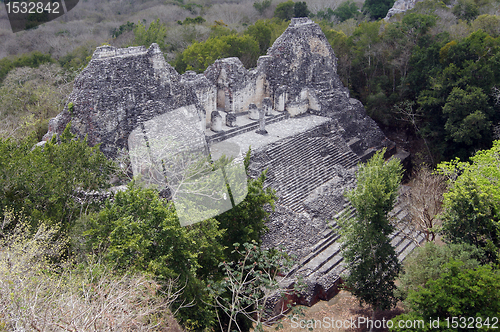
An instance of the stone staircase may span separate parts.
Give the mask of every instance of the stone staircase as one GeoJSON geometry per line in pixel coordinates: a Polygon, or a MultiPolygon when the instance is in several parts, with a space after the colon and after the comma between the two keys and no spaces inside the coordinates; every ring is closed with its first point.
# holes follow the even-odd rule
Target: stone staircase
{"type": "Polygon", "coordinates": [[[277,145],[267,150],[266,155],[269,161],[262,166],[269,169],[267,184],[273,183],[278,185],[272,187],[277,191],[280,198],[279,203],[287,206],[294,211],[299,213],[304,211],[304,207],[302,203],[309,193],[332,178],[331,168],[336,165],[340,165],[347,169],[356,165],[360,160],[350,149],[345,147],[340,136],[335,136],[326,138],[321,136],[318,137],[312,136],[308,132],[298,135],[284,144],[277,145]]]}
{"type": "MultiPolygon", "coordinates": [[[[341,280],[341,275],[346,269],[341,252],[340,236],[338,232],[339,227],[334,220],[328,228],[322,232],[323,239],[312,247],[309,254],[299,260],[283,278],[279,283],[285,288],[292,288],[299,275],[302,276],[303,280],[306,285],[306,291],[294,300],[299,304],[311,306],[320,300],[328,300],[338,292],[338,287],[341,280]]],[[[391,235],[391,243],[394,247],[400,261],[404,260],[406,257],[416,246],[414,242],[404,236],[401,231],[397,230],[391,235]]],[[[399,201],[389,215],[395,220],[399,221],[409,217],[405,206],[399,201]]],[[[350,217],[354,216],[355,212],[354,208],[348,203],[343,211],[335,216],[339,218],[343,213],[350,217]]],[[[424,241],[424,237],[421,233],[418,237],[419,244],[424,241]]]]}
{"type": "Polygon", "coordinates": [[[335,93],[334,89],[331,89],[331,85],[329,81],[318,81],[320,82],[315,82],[315,84],[314,89],[318,98],[324,102],[332,101],[335,94],[335,93]]]}
{"type": "MultiPolygon", "coordinates": [[[[289,272],[286,276],[290,276],[301,270],[308,270],[314,273],[319,271],[322,274],[330,272],[334,269],[335,274],[339,274],[345,269],[341,263],[342,259],[340,256],[340,245],[337,240],[341,237],[337,232],[339,227],[334,220],[328,229],[323,232],[323,240],[319,242],[312,248],[312,252],[297,263],[289,272]]],[[[401,262],[416,246],[416,243],[405,237],[402,231],[396,230],[391,236],[391,243],[395,248],[396,252],[401,262]]],[[[408,212],[403,204],[397,204],[389,215],[398,221],[409,218],[408,212]]],[[[356,211],[349,203],[343,211],[335,216],[338,218],[345,212],[350,217],[354,217],[356,211]]],[[[420,234],[418,237],[420,244],[424,239],[424,235],[420,234]]]]}

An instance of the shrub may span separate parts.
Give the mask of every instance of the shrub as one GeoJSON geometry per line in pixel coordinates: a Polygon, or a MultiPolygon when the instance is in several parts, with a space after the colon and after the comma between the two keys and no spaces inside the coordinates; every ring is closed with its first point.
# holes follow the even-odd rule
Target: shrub
{"type": "MultiPolygon", "coordinates": [[[[109,177],[114,171],[114,163],[108,160],[99,150],[99,146],[89,147],[86,140],[74,140],[74,136],[70,132],[70,124],[60,136],[60,145],[55,137],[42,147],[33,148],[35,141],[32,137],[19,142],[0,139],[0,195],[0,206],[19,211],[23,209],[28,216],[33,217],[32,223],[42,220],[56,224],[61,223],[62,229],[67,230],[83,211],[90,207],[91,212],[94,202],[85,199],[79,202],[75,198],[76,190],[85,191],[98,190],[109,186],[108,181],[109,177]]],[[[5,217],[0,210],[0,218],[5,217]]]]}
{"type": "Polygon", "coordinates": [[[333,12],[333,13],[339,20],[341,22],[345,21],[351,18],[354,18],[357,13],[358,13],[358,9],[355,3],[351,1],[347,1],[345,2],[344,2],[336,8],[333,12]]]}
{"type": "Polygon", "coordinates": [[[482,252],[470,245],[464,244],[452,244],[440,246],[432,242],[428,242],[422,247],[418,248],[414,251],[406,258],[404,266],[404,272],[400,276],[400,285],[397,289],[405,299],[410,291],[418,291],[419,287],[424,287],[428,281],[437,279],[443,271],[443,266],[451,260],[459,260],[463,262],[463,269],[470,269],[475,268],[480,265],[479,261],[482,256],[482,252]]]}
{"type": "MultiPolygon", "coordinates": [[[[181,330],[168,309],[178,294],[172,293],[160,294],[158,284],[146,275],[134,274],[118,276],[108,268],[98,263],[93,262],[77,265],[61,262],[60,258],[66,245],[64,240],[57,236],[59,227],[50,227],[42,222],[33,235],[29,232],[28,223],[19,223],[13,232],[0,239],[0,330],[19,331],[33,330],[68,331],[164,331],[181,330]],[[54,259],[60,264],[53,264],[54,259]]],[[[11,211],[5,217],[11,217],[15,213],[11,211]]]]}

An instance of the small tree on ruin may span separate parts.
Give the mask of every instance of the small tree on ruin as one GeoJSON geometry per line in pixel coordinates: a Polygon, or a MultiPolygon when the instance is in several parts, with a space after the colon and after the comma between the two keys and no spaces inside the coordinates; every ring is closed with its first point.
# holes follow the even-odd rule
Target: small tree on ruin
{"type": "Polygon", "coordinates": [[[342,248],[348,274],[344,278],[347,289],[360,300],[360,304],[370,304],[375,311],[389,309],[397,303],[398,299],[394,294],[396,287],[394,281],[400,271],[401,266],[394,248],[391,244],[389,236],[395,228],[389,221],[388,213],[393,209],[402,175],[402,167],[398,159],[392,159],[386,162],[383,158],[384,150],[377,153],[365,164],[360,164],[357,173],[357,187],[345,194],[356,211],[355,217],[351,218],[343,217],[338,220],[341,230],[342,248]]]}

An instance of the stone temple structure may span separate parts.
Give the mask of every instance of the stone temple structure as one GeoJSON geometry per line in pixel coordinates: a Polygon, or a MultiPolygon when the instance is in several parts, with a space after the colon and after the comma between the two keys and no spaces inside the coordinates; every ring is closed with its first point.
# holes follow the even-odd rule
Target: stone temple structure
{"type": "MultiPolygon", "coordinates": [[[[157,45],[119,49],[108,46],[98,47],[89,64],[75,80],[74,89],[67,102],[73,104],[72,112],[67,108],[49,122],[49,131],[43,139],[47,140],[54,134],[60,134],[71,120],[73,133],[81,137],[87,136],[90,145],[101,143],[101,150],[110,158],[115,158],[121,149],[128,149],[128,139],[133,131],[158,116],[172,112],[189,113],[204,137],[205,148],[214,158],[226,152],[228,146],[237,146],[243,154],[251,147],[250,175],[255,177],[268,168],[266,185],[275,189],[279,198],[268,224],[269,232],[263,237],[263,245],[269,247],[284,246],[288,252],[295,255],[295,266],[282,282],[286,288],[294,283],[298,275],[303,276],[307,286],[306,293],[299,299],[300,303],[311,305],[319,299],[328,299],[336,294],[339,280],[343,268],[334,218],[345,209],[351,209],[343,195],[345,190],[354,186],[356,164],[366,160],[377,150],[387,146],[388,154],[395,154],[395,144],[386,138],[374,121],[368,117],[361,102],[350,97],[348,89],[344,87],[337,74],[337,63],[333,50],[318,25],[307,18],[294,18],[286,30],[259,60],[256,68],[247,71],[238,58],[219,59],[202,74],[191,72],[179,75],[165,60],[157,45]]],[[[402,260],[415,246],[396,232],[392,241],[402,260]]],[[[398,205],[393,214],[400,219],[406,217],[404,209],[398,205]]],[[[171,131],[183,131],[182,126],[178,126],[171,131]]]]}

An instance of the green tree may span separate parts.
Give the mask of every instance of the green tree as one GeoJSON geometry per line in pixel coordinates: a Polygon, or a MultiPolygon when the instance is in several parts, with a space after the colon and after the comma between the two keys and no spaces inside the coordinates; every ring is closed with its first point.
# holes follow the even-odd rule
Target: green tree
{"type": "Polygon", "coordinates": [[[475,19],[479,14],[479,8],[475,1],[473,0],[459,0],[457,4],[454,6],[452,11],[455,16],[460,19],[467,21],[471,21],[475,19]]]}
{"type": "Polygon", "coordinates": [[[187,303],[193,302],[194,307],[179,310],[182,323],[197,329],[214,325],[215,316],[213,309],[202,302],[211,303],[205,288],[205,281],[209,278],[220,278],[217,263],[223,259],[223,247],[220,242],[222,232],[218,227],[218,221],[211,219],[185,227],[180,226],[173,203],[160,199],[156,191],[149,189],[139,189],[132,184],[127,191],[117,193],[112,201],[108,201],[105,206],[99,213],[92,216],[86,227],[84,234],[88,248],[116,270],[122,273],[129,271],[141,273],[150,273],[163,283],[173,279],[178,279],[179,286],[185,286],[181,298],[187,303]]]}
{"type": "Polygon", "coordinates": [[[480,29],[485,32],[489,35],[493,37],[499,37],[500,33],[500,17],[493,15],[484,14],[476,18],[471,24],[473,31],[476,31],[480,29]]]}
{"type": "Polygon", "coordinates": [[[278,18],[282,20],[289,21],[294,15],[294,3],[292,0],[288,0],[290,1],[283,2],[277,5],[273,16],[278,18]]]}
{"type": "Polygon", "coordinates": [[[392,320],[394,328],[390,331],[456,331],[489,330],[490,326],[498,325],[491,317],[497,317],[500,310],[500,273],[489,266],[480,266],[474,269],[463,269],[463,262],[453,260],[443,266],[443,271],[438,279],[428,281],[425,286],[417,291],[411,290],[408,298],[412,311],[408,314],[397,316],[392,320]],[[398,328],[398,321],[408,321],[422,320],[425,325],[418,328],[413,327],[412,329],[398,328]],[[439,328],[429,326],[429,322],[439,319],[439,328]]]}
{"type": "MultiPolygon", "coordinates": [[[[67,230],[82,213],[88,209],[92,212],[92,206],[96,204],[84,197],[79,203],[75,196],[80,191],[92,191],[109,187],[108,181],[115,168],[114,163],[108,160],[99,150],[99,146],[89,147],[86,139],[76,140],[70,132],[70,123],[66,128],[59,138],[60,144],[55,137],[43,146],[33,147],[36,142],[32,136],[20,142],[0,139],[0,203],[0,207],[22,211],[31,217],[34,223],[43,220],[54,224],[60,223],[63,230],[67,230]]],[[[0,211],[0,219],[3,219],[4,211],[0,211]]]]}
{"type": "Polygon", "coordinates": [[[200,43],[196,42],[189,46],[180,56],[176,61],[175,67],[178,72],[182,73],[186,70],[193,70],[199,73],[203,72],[206,68],[218,59],[229,57],[238,57],[247,68],[255,67],[259,54],[259,45],[255,39],[248,35],[239,36],[233,34],[224,36],[216,38],[212,37],[205,41],[200,43]]]}
{"type": "MultiPolygon", "coordinates": [[[[256,180],[249,177],[247,183],[248,193],[245,199],[235,207],[216,217],[220,224],[220,228],[225,230],[223,237],[223,244],[226,246],[225,255],[228,260],[236,261],[239,259],[238,254],[232,251],[233,244],[238,243],[254,242],[261,244],[261,237],[266,230],[265,222],[268,220],[269,215],[268,208],[274,209],[274,201],[276,198],[275,192],[270,188],[264,188],[264,182],[266,178],[266,170],[256,180]]],[[[249,150],[244,161],[247,172],[249,164],[251,151],[249,150]]]]}
{"type": "Polygon", "coordinates": [[[259,13],[261,15],[270,7],[272,0],[262,0],[262,2],[254,2],[253,6],[259,13]]]}
{"type": "Polygon", "coordinates": [[[385,17],[390,8],[394,5],[395,0],[368,0],[364,2],[363,8],[373,19],[377,20],[385,17]]]}
{"type": "Polygon", "coordinates": [[[303,1],[304,2],[299,2],[301,1],[294,3],[294,16],[292,17],[307,17],[310,13],[310,12],[307,6],[307,3],[303,1]]]}
{"type": "Polygon", "coordinates": [[[244,33],[250,36],[258,42],[259,46],[260,54],[265,54],[267,50],[271,45],[272,25],[268,22],[262,20],[258,20],[255,24],[248,27],[244,33]]]}
{"type": "Polygon", "coordinates": [[[469,146],[479,146],[484,145],[491,140],[491,127],[492,123],[488,120],[494,115],[494,110],[488,103],[489,98],[480,87],[468,87],[464,90],[458,87],[454,87],[449,95],[443,108],[443,113],[448,116],[444,128],[453,141],[459,143],[463,143],[469,146]]]}
{"type": "Polygon", "coordinates": [[[135,46],[142,46],[149,47],[152,43],[156,43],[164,53],[167,49],[167,45],[165,41],[167,34],[167,30],[165,25],[161,23],[159,19],[152,22],[146,30],[145,25],[140,22],[133,28],[135,38],[134,43],[135,46]]]}
{"type": "Polygon", "coordinates": [[[467,159],[476,149],[485,149],[490,147],[492,138],[489,132],[490,123],[497,123],[500,119],[500,115],[494,111],[494,100],[489,94],[493,87],[500,82],[500,74],[497,69],[500,62],[499,40],[492,38],[479,29],[463,40],[454,41],[444,40],[430,45],[427,51],[420,49],[416,53],[426,52],[428,56],[420,59],[413,70],[409,83],[415,82],[419,88],[418,96],[419,112],[423,115],[422,122],[422,132],[434,147],[442,158],[452,158],[456,156],[467,159]],[[426,71],[430,73],[425,78],[421,73],[426,71]],[[423,81],[414,82],[416,78],[423,81]],[[427,65],[422,61],[428,61],[427,65]],[[417,69],[421,70],[420,74],[417,69]]]}
{"type": "Polygon", "coordinates": [[[382,158],[385,150],[376,153],[366,164],[360,164],[356,175],[357,181],[357,187],[345,195],[356,210],[356,215],[352,218],[341,218],[338,223],[341,227],[342,253],[345,260],[348,274],[345,278],[346,288],[362,302],[371,305],[374,310],[380,310],[387,309],[395,305],[398,299],[394,294],[396,288],[394,281],[400,271],[400,264],[389,237],[394,228],[389,221],[388,214],[393,208],[402,176],[402,167],[398,159],[392,159],[387,162],[382,158]]]}
{"type": "Polygon", "coordinates": [[[444,194],[443,233],[445,240],[452,243],[467,243],[485,250],[489,261],[496,261],[500,252],[500,146],[500,141],[495,141],[492,149],[480,151],[470,159],[472,163],[461,162],[457,159],[451,162],[441,163],[438,167],[441,172],[449,176],[451,186],[448,192],[444,194]]]}
{"type": "Polygon", "coordinates": [[[381,22],[362,22],[354,31],[353,35],[349,37],[348,44],[352,59],[352,64],[351,81],[353,84],[354,95],[359,95],[366,103],[366,99],[370,93],[377,93],[377,87],[374,83],[378,70],[382,56],[381,37],[379,34],[381,22]]]}
{"type": "Polygon", "coordinates": [[[354,18],[357,13],[358,13],[358,9],[355,3],[349,0],[349,1],[344,2],[337,7],[333,12],[334,15],[338,18],[340,22],[342,22],[351,18],[354,18]]]}
{"type": "Polygon", "coordinates": [[[351,53],[352,49],[350,47],[349,39],[345,33],[341,31],[337,31],[330,29],[322,29],[329,42],[330,43],[339,62],[337,69],[339,76],[346,87],[353,88],[350,80],[351,76],[352,62],[352,58],[351,53]]]}

